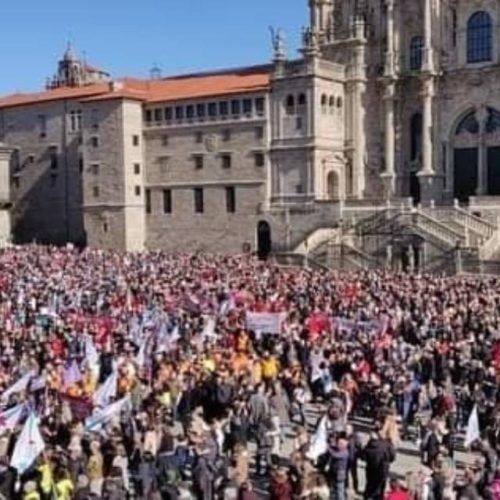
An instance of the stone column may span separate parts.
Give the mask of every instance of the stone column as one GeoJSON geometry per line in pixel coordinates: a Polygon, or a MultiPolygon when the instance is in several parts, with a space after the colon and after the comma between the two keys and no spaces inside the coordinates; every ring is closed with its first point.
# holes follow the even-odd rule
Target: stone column
{"type": "Polygon", "coordinates": [[[426,78],[424,82],[423,99],[422,150],[422,173],[429,175],[434,175],[433,154],[433,139],[432,135],[433,125],[433,110],[434,88],[434,82],[432,78],[426,78]]]}
{"type": "Polygon", "coordinates": [[[427,72],[434,72],[434,57],[432,41],[432,6],[433,0],[425,0],[424,11],[424,39],[423,70],[427,72]]]}
{"type": "Polygon", "coordinates": [[[488,115],[486,108],[483,105],[476,113],[476,117],[479,123],[480,127],[478,150],[478,184],[476,194],[479,196],[487,194],[488,189],[487,184],[487,151],[485,143],[486,128],[486,122],[488,115]]]}
{"type": "Polygon", "coordinates": [[[395,97],[395,78],[394,55],[394,0],[386,0],[387,14],[387,49],[385,57],[385,63],[384,78],[386,86],[384,98],[385,107],[384,130],[385,141],[384,146],[385,169],[381,176],[383,181],[386,199],[390,199],[394,195],[395,183],[395,121],[394,117],[395,97]]]}
{"type": "Polygon", "coordinates": [[[420,180],[422,202],[439,198],[442,193],[438,193],[438,189],[434,162],[433,123],[433,104],[435,93],[435,71],[434,56],[432,34],[432,6],[433,0],[425,0],[424,21],[424,53],[422,73],[423,120],[422,133],[422,168],[418,175],[420,180]]]}
{"type": "Polygon", "coordinates": [[[11,203],[10,180],[10,162],[14,149],[6,146],[0,142],[0,246],[2,247],[11,241],[11,218],[10,209],[11,203]]]}
{"type": "Polygon", "coordinates": [[[353,136],[354,142],[353,165],[353,174],[354,184],[353,188],[354,196],[361,199],[364,195],[366,179],[365,165],[366,145],[365,118],[365,104],[363,101],[366,90],[366,76],[365,53],[366,41],[364,33],[365,27],[362,20],[358,19],[355,24],[355,35],[357,39],[356,45],[354,49],[355,59],[353,71],[353,97],[352,101],[353,109],[351,110],[353,118],[353,136]]]}
{"type": "Polygon", "coordinates": [[[394,195],[395,181],[395,124],[394,115],[395,93],[395,83],[391,80],[387,85],[384,98],[385,104],[385,141],[384,146],[385,170],[381,175],[384,185],[386,199],[390,199],[394,195]]]}

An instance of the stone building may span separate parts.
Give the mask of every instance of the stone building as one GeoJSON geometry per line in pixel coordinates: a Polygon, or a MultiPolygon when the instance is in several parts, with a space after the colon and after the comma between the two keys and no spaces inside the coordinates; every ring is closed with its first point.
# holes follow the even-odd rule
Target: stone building
{"type": "Polygon", "coordinates": [[[268,65],[165,78],[111,80],[108,74],[79,60],[69,48],[44,93],[7,96],[0,100],[0,139],[14,148],[11,160],[13,199],[13,230],[16,241],[71,242],[123,249],[162,248],[168,250],[251,251],[272,249],[308,253],[327,245],[344,245],[361,260],[380,259],[381,247],[390,261],[394,254],[421,261],[459,246],[475,250],[480,260],[494,257],[500,247],[497,218],[500,209],[500,60],[499,1],[492,0],[309,0],[310,17],[298,58],[288,58],[282,33],[273,33],[273,59],[268,65]]]}

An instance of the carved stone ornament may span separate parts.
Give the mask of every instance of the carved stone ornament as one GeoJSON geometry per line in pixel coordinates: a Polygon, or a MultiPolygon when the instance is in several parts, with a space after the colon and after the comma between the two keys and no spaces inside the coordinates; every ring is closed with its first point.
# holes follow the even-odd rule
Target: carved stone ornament
{"type": "Polygon", "coordinates": [[[216,135],[215,134],[211,134],[206,137],[205,142],[205,147],[208,153],[209,152],[216,152],[218,149],[218,139],[216,135]]]}

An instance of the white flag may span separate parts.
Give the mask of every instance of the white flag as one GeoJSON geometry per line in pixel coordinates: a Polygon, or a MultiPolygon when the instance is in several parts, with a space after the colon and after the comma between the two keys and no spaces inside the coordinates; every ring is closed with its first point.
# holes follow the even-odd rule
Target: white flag
{"type": "Polygon", "coordinates": [[[130,402],[130,397],[128,396],[116,402],[99,411],[95,412],[95,414],[85,420],[85,429],[88,431],[95,431],[100,430],[101,426],[112,420],[115,416],[119,416],[121,412],[130,402]]]}
{"type": "Polygon", "coordinates": [[[316,431],[311,438],[310,443],[309,451],[307,453],[308,458],[314,461],[318,459],[318,457],[327,452],[328,448],[327,421],[327,418],[325,415],[321,420],[316,431]]]}
{"type": "Polygon", "coordinates": [[[98,388],[93,397],[93,401],[95,406],[105,407],[109,404],[111,399],[116,397],[117,391],[118,373],[116,369],[115,369],[102,385],[98,388]]]}
{"type": "Polygon", "coordinates": [[[90,336],[86,336],[85,341],[85,362],[87,366],[96,378],[99,376],[100,364],[99,355],[92,339],[90,336]]]}
{"type": "Polygon", "coordinates": [[[8,431],[12,431],[16,427],[20,420],[25,407],[24,403],[13,407],[0,413],[0,435],[8,431]]]}
{"type": "Polygon", "coordinates": [[[474,442],[480,439],[479,421],[478,416],[477,409],[477,405],[475,405],[469,417],[464,444],[467,449],[473,442],[474,442]]]}
{"type": "Polygon", "coordinates": [[[0,398],[3,401],[7,401],[10,396],[19,392],[25,391],[28,386],[33,374],[29,372],[22,377],[5,391],[3,393],[0,398]]]}
{"type": "Polygon", "coordinates": [[[21,474],[25,472],[35,461],[39,455],[43,452],[45,445],[39,429],[37,418],[33,412],[29,416],[19,436],[15,446],[11,460],[11,466],[17,469],[18,473],[21,474]]]}

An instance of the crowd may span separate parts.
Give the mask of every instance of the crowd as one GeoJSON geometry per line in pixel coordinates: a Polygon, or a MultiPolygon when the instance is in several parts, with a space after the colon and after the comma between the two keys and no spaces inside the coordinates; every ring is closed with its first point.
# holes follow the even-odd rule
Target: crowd
{"type": "Polygon", "coordinates": [[[30,246],[2,250],[0,257],[0,499],[44,500],[127,499],[200,499],[343,500],[357,495],[376,500],[500,499],[500,390],[500,281],[494,278],[425,276],[368,271],[347,274],[283,267],[248,256],[168,255],[158,252],[127,254],[95,250],[30,246]],[[412,442],[419,456],[404,476],[393,474],[407,442],[412,442]],[[468,450],[466,464],[456,460],[457,449],[468,450]]]}

